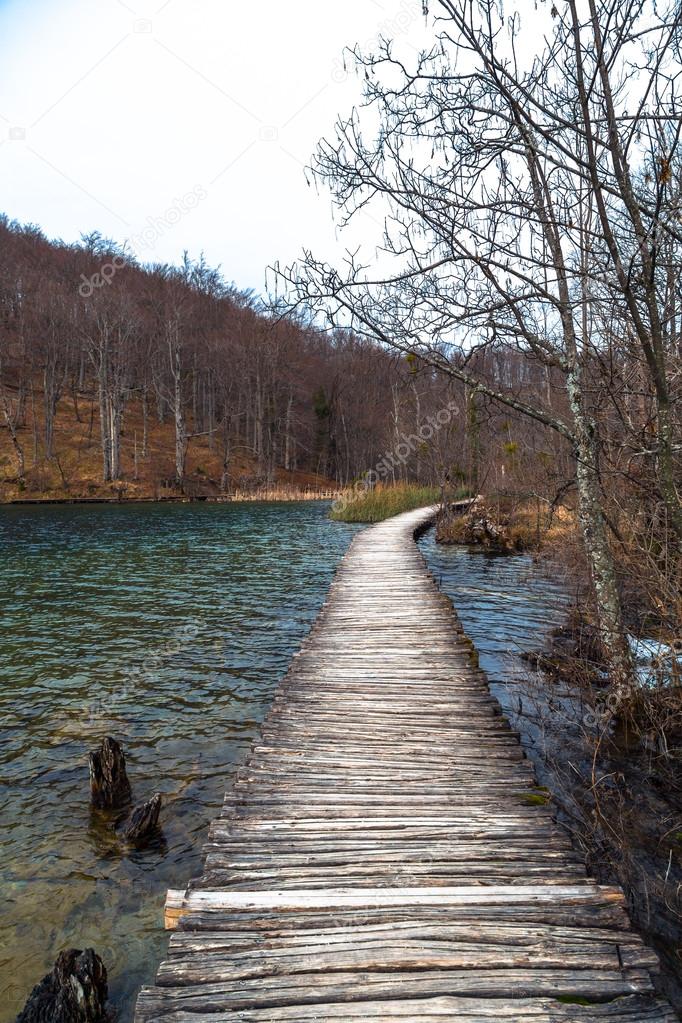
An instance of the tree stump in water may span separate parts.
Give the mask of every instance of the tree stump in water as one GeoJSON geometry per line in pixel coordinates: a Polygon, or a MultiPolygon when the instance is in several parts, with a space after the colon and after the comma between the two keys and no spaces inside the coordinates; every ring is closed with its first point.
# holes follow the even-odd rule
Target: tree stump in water
{"type": "Polygon", "coordinates": [[[33,990],[23,1010],[17,1018],[16,1023],[107,1023],[109,1018],[105,1008],[108,995],[107,972],[101,960],[91,948],[83,951],[73,949],[60,953],[53,969],[33,990]]]}
{"type": "Polygon", "coordinates": [[[143,845],[157,833],[159,828],[159,817],[162,804],[162,798],[160,793],[156,793],[149,801],[135,809],[121,830],[122,837],[127,841],[139,847],[143,845]]]}
{"type": "Polygon", "coordinates": [[[129,802],[131,798],[131,789],[126,771],[124,754],[120,746],[114,739],[107,737],[102,742],[100,749],[92,751],[89,755],[91,798],[92,805],[99,809],[111,809],[119,807],[129,802]]]}

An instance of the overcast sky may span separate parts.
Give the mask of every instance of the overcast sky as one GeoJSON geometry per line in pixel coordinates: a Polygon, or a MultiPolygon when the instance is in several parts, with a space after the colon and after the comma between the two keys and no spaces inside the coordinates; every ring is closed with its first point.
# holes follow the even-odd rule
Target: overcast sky
{"type": "Polygon", "coordinates": [[[359,94],[358,80],[344,74],[341,58],[345,44],[368,43],[382,33],[417,42],[424,29],[420,0],[308,0],[244,2],[225,0],[0,0],[0,209],[16,220],[38,223],[48,235],[72,241],[95,229],[122,242],[129,238],[141,259],[178,261],[186,248],[196,257],[202,249],[211,263],[221,264],[226,277],[241,286],[263,290],[265,266],[276,260],[291,261],[305,245],[331,257],[337,244],[329,199],[307,186],[303,171],[320,136],[330,132],[337,113],[348,111],[359,94]]]}

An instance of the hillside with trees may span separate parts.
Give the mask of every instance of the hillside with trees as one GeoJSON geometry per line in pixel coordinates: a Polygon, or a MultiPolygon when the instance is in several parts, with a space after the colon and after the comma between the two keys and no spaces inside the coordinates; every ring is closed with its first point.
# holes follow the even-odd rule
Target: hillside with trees
{"type": "MultiPolygon", "coordinates": [[[[567,446],[510,410],[499,413],[484,395],[440,374],[433,367],[339,328],[329,332],[267,312],[253,296],[225,283],[217,270],[186,258],[182,266],[140,266],[111,242],[92,234],[75,246],[47,240],[37,227],[17,225],[5,219],[0,222],[0,500],[216,497],[263,490],[328,491],[345,487],[381,466],[381,480],[464,485],[537,492],[551,504],[571,472],[567,446]],[[443,409],[450,409],[446,423],[419,433],[443,409]]],[[[482,355],[477,361],[493,380],[511,381],[519,393],[543,392],[547,378],[518,353],[482,355]]]]}
{"type": "Polygon", "coordinates": [[[236,490],[278,485],[326,490],[362,471],[389,441],[381,415],[383,394],[400,387],[395,361],[367,343],[337,331],[333,337],[265,315],[252,295],[227,284],[201,260],[172,266],[141,267],[111,242],[93,234],[76,246],[49,242],[38,229],[2,220],[0,230],[0,498],[16,497],[227,495],[236,490]]]}

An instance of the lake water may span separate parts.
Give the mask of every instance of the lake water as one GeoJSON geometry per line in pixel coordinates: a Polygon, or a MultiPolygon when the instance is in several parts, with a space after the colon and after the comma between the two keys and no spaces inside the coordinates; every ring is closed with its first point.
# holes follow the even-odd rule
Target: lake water
{"type": "Polygon", "coordinates": [[[531,555],[500,555],[478,548],[436,544],[433,530],[420,541],[420,547],[439,586],[452,600],[465,631],[478,650],[481,668],[486,671],[498,698],[506,709],[511,709],[517,694],[517,683],[525,683],[529,669],[519,655],[542,649],[544,641],[552,629],[564,621],[570,598],[570,583],[562,577],[558,566],[538,565],[531,555]]]}
{"type": "Polygon", "coordinates": [[[0,1019],[13,1020],[34,983],[50,968],[61,948],[94,946],[109,970],[112,999],[128,1020],[137,988],[152,980],[166,945],[161,919],[165,892],[199,873],[207,823],[218,811],[235,765],[242,761],[280,678],[318,612],[334,572],[357,528],[327,521],[325,505],[309,502],[297,504],[60,506],[0,508],[0,691],[2,814],[0,845],[3,909],[0,925],[0,1019]],[[107,733],[124,742],[135,799],[141,802],[157,790],[165,794],[163,846],[131,857],[124,856],[108,829],[89,812],[87,753],[107,733]]]}
{"type": "MultiPolygon", "coordinates": [[[[111,997],[123,1023],[130,1020],[137,988],[152,980],[167,943],[161,917],[165,892],[199,873],[207,823],[218,811],[236,766],[242,762],[282,675],[321,606],[333,573],[358,527],[329,522],[325,504],[293,504],[0,507],[0,707],[3,798],[0,861],[4,901],[0,932],[0,1016],[9,1022],[62,948],[94,946],[109,969],[111,997]],[[88,810],[87,751],[109,733],[124,743],[135,799],[141,802],[157,790],[164,793],[163,842],[145,852],[125,856],[107,825],[88,810]]],[[[437,548],[430,534],[421,544],[436,578],[456,603],[463,624],[481,652],[481,664],[497,679],[515,673],[518,650],[536,648],[540,636],[561,617],[563,587],[537,571],[529,557],[498,558],[460,548],[437,548]]]]}

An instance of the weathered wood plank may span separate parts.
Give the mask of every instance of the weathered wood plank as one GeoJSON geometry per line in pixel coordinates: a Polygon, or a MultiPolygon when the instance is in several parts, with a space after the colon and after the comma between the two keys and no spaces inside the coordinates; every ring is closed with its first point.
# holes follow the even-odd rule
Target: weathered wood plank
{"type": "Polygon", "coordinates": [[[295,1023],[318,1023],[322,1021],[372,1021],[376,1023],[440,1023],[457,1020],[469,1023],[497,1023],[501,1020],[511,1023],[656,1023],[676,1023],[676,1015],[662,1002],[638,996],[623,997],[606,1004],[564,1004],[553,999],[516,999],[512,1001],[472,998],[436,998],[393,1000],[389,1002],[327,1003],[304,1006],[291,1006],[223,1013],[189,1013],[173,1010],[172,1015],[157,1008],[153,1000],[144,993],[138,1011],[139,1023],[172,1019],[173,1023],[295,1023]]]}

